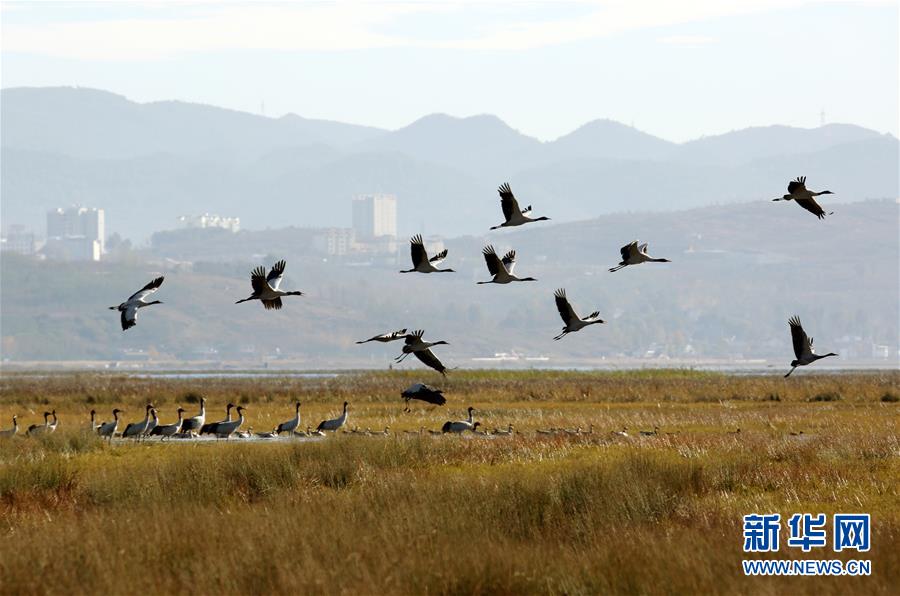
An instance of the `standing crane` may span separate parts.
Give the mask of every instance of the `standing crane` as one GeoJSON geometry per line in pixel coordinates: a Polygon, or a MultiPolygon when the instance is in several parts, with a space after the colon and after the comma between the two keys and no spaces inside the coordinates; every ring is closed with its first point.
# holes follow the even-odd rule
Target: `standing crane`
{"type": "Polygon", "coordinates": [[[346,422],[348,418],[348,402],[343,402],[343,410],[341,415],[336,418],[322,421],[317,427],[315,433],[324,436],[323,431],[337,432],[346,422]]]}
{"type": "Polygon", "coordinates": [[[264,267],[258,266],[251,273],[251,284],[253,292],[248,298],[238,300],[235,304],[256,300],[260,300],[266,310],[282,308],[282,296],[303,296],[301,291],[282,291],[280,287],[286,266],[286,260],[279,260],[271,269],[267,276],[264,267]]]}
{"type": "Polygon", "coordinates": [[[564,323],[561,334],[553,338],[557,341],[569,333],[578,331],[590,325],[597,324],[601,324],[606,322],[599,318],[599,311],[595,311],[583,319],[578,316],[568,301],[565,290],[561,288],[554,293],[557,308],[564,323]]]}
{"type": "Polygon", "coordinates": [[[300,425],[301,418],[300,414],[301,402],[297,401],[295,405],[295,416],[289,420],[278,424],[274,432],[277,434],[284,432],[291,433],[300,425]]]}
{"type": "Polygon", "coordinates": [[[205,421],[205,406],[206,400],[202,396],[200,399],[200,408],[199,415],[183,420],[181,432],[187,433],[193,436],[197,435],[203,426],[205,421]]]}
{"type": "Polygon", "coordinates": [[[4,430],[0,431],[0,439],[5,438],[10,438],[14,436],[18,433],[18,428],[19,428],[16,415],[13,415],[12,420],[13,426],[9,429],[4,430]]]}
{"type": "Polygon", "coordinates": [[[151,410],[155,410],[153,404],[147,404],[146,408],[145,417],[142,421],[135,422],[128,424],[122,433],[122,438],[138,438],[143,435],[149,423],[151,415],[151,410]]]}
{"type": "MultiPolygon", "coordinates": [[[[810,191],[805,187],[806,176],[800,176],[788,184],[788,193],[779,198],[771,199],[774,201],[788,201],[793,200],[803,208],[817,216],[818,219],[824,219],[826,214],[822,207],[816,202],[814,197],[829,194],[835,194],[829,190],[817,192],[810,191]]],[[[833,214],[832,211],[829,215],[833,214]]]]}
{"type": "Polygon", "coordinates": [[[135,326],[138,310],[151,305],[162,304],[158,299],[148,303],[147,299],[157,291],[164,281],[164,277],[160,276],[147,284],[135,293],[131,295],[128,299],[117,306],[110,306],[109,310],[116,310],[120,311],[121,326],[123,331],[135,326]]]}
{"type": "Polygon", "coordinates": [[[786,379],[799,366],[803,366],[808,365],[820,359],[839,355],[833,352],[821,355],[815,354],[813,350],[813,338],[807,336],[801,325],[799,318],[795,315],[789,319],[789,323],[792,339],[793,347],[796,359],[791,362],[791,369],[785,376],[786,379]]]}
{"type": "Polygon", "coordinates": [[[160,436],[161,440],[165,440],[181,432],[183,421],[183,417],[184,409],[180,407],[177,410],[177,421],[174,423],[166,425],[158,425],[154,428],[148,434],[152,436],[160,436]]]}
{"type": "Polygon", "coordinates": [[[112,413],[113,415],[113,421],[105,422],[101,423],[97,431],[100,437],[106,437],[111,441],[117,429],[119,421],[119,414],[123,412],[118,409],[114,409],[112,413]]]}
{"type": "Polygon", "coordinates": [[[510,187],[509,183],[504,183],[498,189],[501,199],[501,207],[506,221],[489,229],[494,230],[503,227],[511,227],[518,226],[539,221],[545,221],[551,219],[548,217],[531,218],[532,206],[530,205],[524,210],[520,209],[519,205],[510,187]]]}
{"type": "Polygon", "coordinates": [[[506,284],[514,282],[537,281],[534,277],[519,278],[513,274],[516,262],[516,250],[509,250],[501,259],[497,254],[493,246],[489,245],[482,250],[488,270],[492,277],[491,281],[480,281],[476,284],[486,284],[490,283],[501,284],[506,284]]]}

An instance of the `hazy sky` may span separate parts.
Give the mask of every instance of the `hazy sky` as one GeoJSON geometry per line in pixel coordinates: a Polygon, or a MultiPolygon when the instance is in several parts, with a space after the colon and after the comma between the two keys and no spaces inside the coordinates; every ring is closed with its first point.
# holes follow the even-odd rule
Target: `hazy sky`
{"type": "Polygon", "coordinates": [[[843,2],[806,0],[610,0],[591,3],[454,2],[378,3],[2,3],[2,87],[72,85],[109,89],[137,101],[179,99],[256,112],[274,116],[290,113],[397,129],[428,113],[443,112],[458,116],[492,112],[520,131],[549,141],[595,118],[612,118],[675,141],[746,127],[777,123],[809,127],[818,125],[822,109],[828,122],[850,122],[898,135],[898,2],[890,1],[843,2]]]}

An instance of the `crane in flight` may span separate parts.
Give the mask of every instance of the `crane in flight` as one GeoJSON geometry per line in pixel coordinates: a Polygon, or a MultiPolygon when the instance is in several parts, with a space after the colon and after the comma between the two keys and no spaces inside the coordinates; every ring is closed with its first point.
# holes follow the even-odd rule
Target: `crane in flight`
{"type": "MultiPolygon", "coordinates": [[[[825,219],[826,213],[823,208],[815,201],[815,197],[828,194],[835,194],[831,191],[827,190],[816,192],[808,190],[805,185],[806,180],[806,176],[800,176],[788,184],[788,193],[779,198],[771,199],[774,201],[788,201],[793,200],[803,208],[817,216],[820,219],[825,219]]],[[[834,214],[829,212],[828,215],[834,214]]]]}
{"type": "Polygon", "coordinates": [[[796,359],[791,362],[791,369],[785,376],[786,379],[799,366],[803,366],[808,365],[820,359],[833,356],[839,356],[834,352],[821,355],[815,354],[813,350],[813,338],[808,337],[803,329],[799,318],[795,315],[789,319],[789,323],[792,339],[793,347],[796,359]]]}
{"type": "Polygon", "coordinates": [[[120,315],[122,330],[124,331],[136,325],[136,320],[139,309],[152,305],[163,303],[157,299],[148,303],[147,299],[159,289],[165,279],[163,275],[149,282],[142,288],[130,296],[128,299],[117,306],[110,306],[109,310],[117,310],[122,314],[120,315]]]}
{"type": "Polygon", "coordinates": [[[235,305],[252,300],[260,300],[266,310],[282,308],[282,296],[303,296],[301,291],[285,291],[280,288],[286,266],[286,260],[279,260],[266,275],[265,268],[261,266],[256,267],[251,273],[251,284],[253,292],[248,298],[238,300],[235,305]]]}

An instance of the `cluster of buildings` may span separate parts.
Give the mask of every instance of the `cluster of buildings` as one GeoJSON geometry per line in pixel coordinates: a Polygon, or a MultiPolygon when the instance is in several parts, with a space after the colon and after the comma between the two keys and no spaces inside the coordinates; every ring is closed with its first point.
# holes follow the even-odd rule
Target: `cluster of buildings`
{"type": "Polygon", "coordinates": [[[38,254],[48,259],[71,261],[100,261],[105,250],[105,215],[103,209],[83,207],[55,208],[47,212],[46,221],[47,229],[46,240],[42,243],[37,240],[34,233],[28,231],[21,225],[11,225],[4,237],[0,238],[0,249],[5,252],[27,255],[38,254]]]}
{"type": "Polygon", "coordinates": [[[240,218],[236,217],[223,217],[206,213],[198,216],[180,216],[178,219],[179,224],[182,229],[195,229],[218,228],[224,229],[234,233],[240,232],[240,218]]]}
{"type": "Polygon", "coordinates": [[[363,253],[378,254],[395,254],[397,250],[397,197],[391,194],[366,194],[352,197],[352,228],[324,228],[317,230],[313,236],[313,248],[321,253],[330,256],[340,256],[363,253]]]}

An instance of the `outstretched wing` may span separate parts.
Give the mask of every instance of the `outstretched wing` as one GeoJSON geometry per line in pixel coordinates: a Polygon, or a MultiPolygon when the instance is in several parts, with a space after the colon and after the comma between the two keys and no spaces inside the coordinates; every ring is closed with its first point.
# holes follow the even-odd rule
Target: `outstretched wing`
{"type": "Polygon", "coordinates": [[[638,250],[638,240],[636,240],[623,247],[620,250],[621,257],[623,262],[627,262],[632,254],[638,250]]]}
{"type": "Polygon", "coordinates": [[[442,262],[446,257],[448,253],[447,248],[434,255],[431,259],[430,257],[429,261],[434,265],[436,265],[442,262]]]}
{"type": "Polygon", "coordinates": [[[820,219],[825,219],[826,214],[822,207],[816,202],[814,198],[799,198],[794,201],[803,208],[817,216],[820,219]]]}
{"type": "Polygon", "coordinates": [[[564,289],[559,289],[554,293],[557,308],[564,324],[568,326],[571,322],[578,319],[578,317],[568,300],[564,289]]]}
{"type": "Polygon", "coordinates": [[[806,190],[805,185],[806,176],[801,176],[790,182],[789,181],[788,189],[788,193],[792,195],[797,191],[801,191],[806,190]]]}
{"type": "Polygon", "coordinates": [[[599,311],[594,311],[583,320],[586,322],[595,322],[604,323],[606,322],[599,318],[599,311]]]}
{"type": "Polygon", "coordinates": [[[420,329],[415,331],[405,336],[405,345],[411,345],[417,343],[420,341],[424,334],[424,330],[420,329]]]}
{"type": "Polygon", "coordinates": [[[414,355],[422,362],[426,365],[432,368],[443,375],[445,375],[446,368],[430,349],[423,350],[414,352],[414,355]]]}
{"type": "Polygon", "coordinates": [[[513,214],[520,211],[517,201],[508,183],[504,183],[498,189],[501,199],[501,204],[504,216],[507,222],[510,220],[513,214]]]}
{"type": "Polygon", "coordinates": [[[403,398],[419,400],[436,405],[445,405],[446,399],[443,395],[441,390],[432,388],[421,383],[417,383],[410,387],[401,394],[403,398]]]}
{"type": "Polygon", "coordinates": [[[121,316],[120,318],[123,331],[128,329],[136,325],[136,319],[138,311],[137,305],[131,304],[125,310],[121,311],[121,316]]]}
{"type": "Polygon", "coordinates": [[[494,248],[491,244],[483,248],[483,253],[486,264],[490,274],[495,277],[499,273],[500,269],[503,265],[494,248]]]}
{"type": "Polygon", "coordinates": [[[164,280],[164,275],[154,279],[129,297],[128,302],[138,300],[142,301],[147,297],[158,290],[164,280]]]}
{"type": "Polygon", "coordinates": [[[254,295],[259,295],[264,292],[268,284],[265,269],[261,265],[252,270],[251,275],[251,284],[254,295]]]}
{"type": "Polygon", "coordinates": [[[261,300],[263,305],[266,310],[274,309],[279,310],[282,308],[282,298],[278,297],[272,300],[261,300]]]}
{"type": "Polygon", "coordinates": [[[278,289],[282,280],[286,265],[285,260],[280,260],[271,269],[266,279],[270,287],[274,290],[278,289]]]}
{"type": "Polygon", "coordinates": [[[358,341],[355,343],[360,344],[375,341],[384,342],[388,342],[404,338],[407,330],[405,329],[401,329],[396,331],[388,333],[380,334],[372,337],[366,340],[358,341]]]}
{"type": "Polygon", "coordinates": [[[411,238],[411,256],[414,269],[418,267],[429,259],[421,235],[417,235],[411,238]]]}
{"type": "Polygon", "coordinates": [[[501,261],[503,265],[506,269],[508,273],[512,274],[515,267],[516,259],[516,250],[509,250],[504,256],[501,261]]]}
{"type": "Polygon", "coordinates": [[[797,359],[801,359],[805,355],[809,355],[812,353],[811,342],[802,327],[799,317],[794,316],[789,319],[790,328],[794,352],[797,359]]]}

